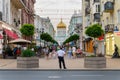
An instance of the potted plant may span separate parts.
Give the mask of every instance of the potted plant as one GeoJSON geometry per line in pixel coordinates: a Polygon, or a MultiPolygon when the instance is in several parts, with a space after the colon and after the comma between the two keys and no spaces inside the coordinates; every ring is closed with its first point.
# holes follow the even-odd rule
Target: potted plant
{"type": "MultiPolygon", "coordinates": [[[[35,68],[39,67],[39,58],[37,57],[35,57],[35,52],[31,51],[33,50],[27,49],[25,50],[23,50],[22,53],[20,57],[17,57],[17,67],[20,68],[35,68]]],[[[32,41],[34,33],[34,29],[35,29],[33,25],[31,24],[26,24],[22,25],[22,27],[20,28],[20,32],[21,32],[24,38],[32,41]]]]}
{"type": "MultiPolygon", "coordinates": [[[[94,45],[94,55],[86,56],[84,59],[84,67],[89,68],[105,68],[106,66],[106,57],[105,59],[104,55],[100,54],[96,54],[96,49],[97,47],[95,43],[94,45]]],[[[94,42],[96,42],[95,38],[97,38],[104,34],[104,30],[102,29],[101,25],[97,24],[94,24],[90,26],[86,29],[85,34],[89,36],[94,38],[94,42]]]]}
{"type": "Polygon", "coordinates": [[[17,57],[17,67],[20,68],[38,68],[39,66],[39,58],[37,57],[35,57],[35,53],[29,49],[27,49],[23,51],[22,52],[20,57],[17,57]]]}

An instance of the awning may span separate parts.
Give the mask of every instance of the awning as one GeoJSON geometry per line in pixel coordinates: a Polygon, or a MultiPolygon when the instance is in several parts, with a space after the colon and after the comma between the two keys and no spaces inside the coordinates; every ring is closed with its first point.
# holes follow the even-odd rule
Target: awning
{"type": "Polygon", "coordinates": [[[7,35],[11,38],[14,39],[18,39],[18,35],[14,32],[7,29],[4,29],[4,30],[6,34],[7,35]]]}

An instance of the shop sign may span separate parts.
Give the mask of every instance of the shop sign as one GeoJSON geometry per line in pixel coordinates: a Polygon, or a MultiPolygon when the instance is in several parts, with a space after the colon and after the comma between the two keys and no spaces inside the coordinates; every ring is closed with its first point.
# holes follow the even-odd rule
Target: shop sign
{"type": "Polygon", "coordinates": [[[120,32],[115,32],[113,33],[117,36],[120,36],[120,32]]]}

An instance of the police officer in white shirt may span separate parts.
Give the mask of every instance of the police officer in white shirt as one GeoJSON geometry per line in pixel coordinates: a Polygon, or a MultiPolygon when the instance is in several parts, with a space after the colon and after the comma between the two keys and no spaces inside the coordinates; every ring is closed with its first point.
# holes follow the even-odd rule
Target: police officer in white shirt
{"type": "Polygon", "coordinates": [[[60,70],[62,67],[61,63],[63,63],[63,68],[66,69],[64,58],[65,53],[62,49],[62,47],[59,48],[61,49],[57,51],[58,58],[59,62],[59,66],[60,70]]]}

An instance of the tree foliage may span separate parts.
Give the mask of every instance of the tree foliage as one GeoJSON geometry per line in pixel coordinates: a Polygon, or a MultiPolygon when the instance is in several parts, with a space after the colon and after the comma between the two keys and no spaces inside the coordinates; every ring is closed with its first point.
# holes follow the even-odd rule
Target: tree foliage
{"type": "Polygon", "coordinates": [[[58,44],[58,42],[53,39],[50,34],[46,33],[42,33],[40,36],[41,39],[46,41],[49,42],[55,43],[58,44]]]}
{"type": "Polygon", "coordinates": [[[75,34],[71,36],[64,41],[63,44],[69,43],[69,42],[78,40],[79,39],[79,35],[75,34]]]}
{"type": "Polygon", "coordinates": [[[26,36],[30,36],[34,35],[34,26],[31,24],[25,24],[20,28],[20,32],[24,35],[26,36]]]}
{"type": "Polygon", "coordinates": [[[104,34],[104,30],[102,29],[101,25],[97,24],[94,24],[90,26],[86,29],[85,34],[88,36],[95,38],[97,38],[104,34]]]}

